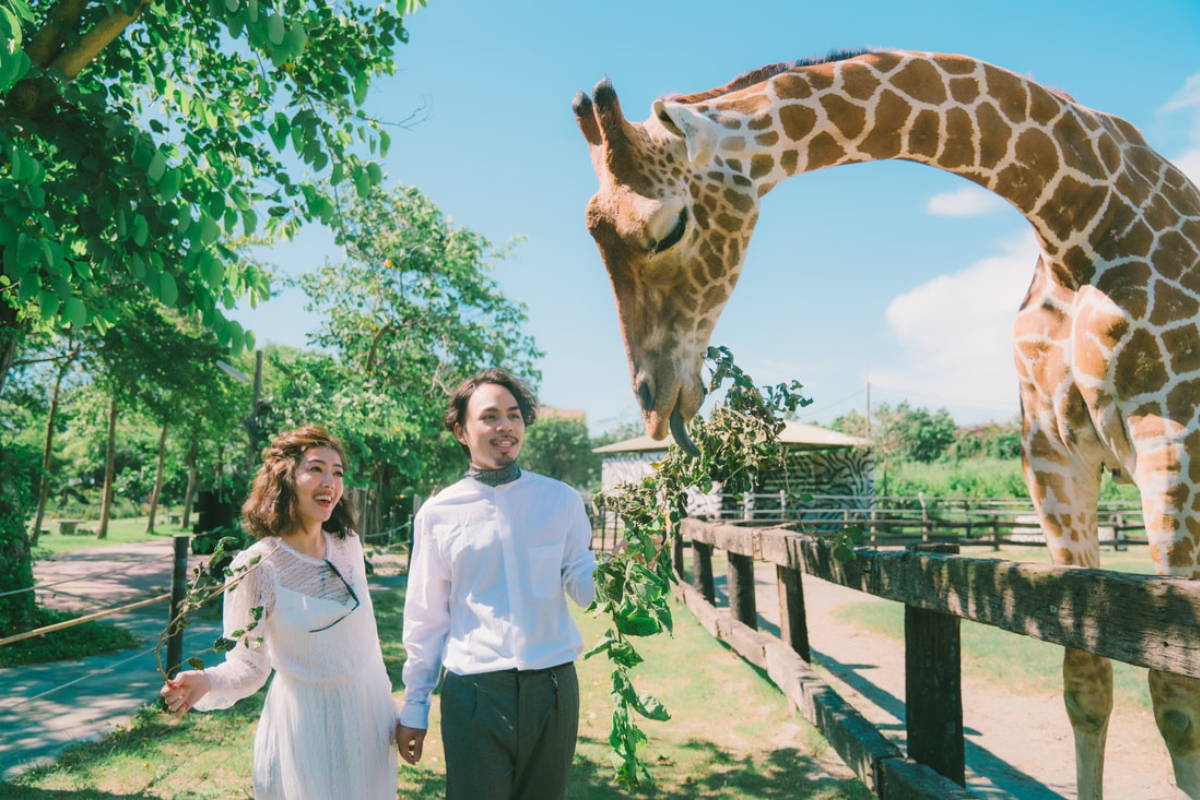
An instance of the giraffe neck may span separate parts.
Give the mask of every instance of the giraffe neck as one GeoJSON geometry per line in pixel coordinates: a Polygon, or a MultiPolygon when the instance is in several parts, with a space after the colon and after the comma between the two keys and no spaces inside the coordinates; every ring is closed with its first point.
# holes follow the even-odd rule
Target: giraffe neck
{"type": "Polygon", "coordinates": [[[697,102],[693,108],[716,123],[720,132],[713,162],[760,197],[788,176],[839,164],[896,159],[919,162],[963,176],[1009,201],[1031,221],[1055,273],[1063,283],[1078,285],[1093,280],[1095,269],[1103,264],[1088,243],[1114,222],[1106,213],[1109,195],[1122,180],[1131,185],[1128,191],[1145,193],[1170,165],[1147,148],[1138,131],[1124,121],[1083,108],[1066,97],[1002,69],[966,57],[901,53],[882,53],[783,72],[751,88],[697,102]],[[1130,152],[1147,164],[1145,170],[1129,169],[1130,152]]]}

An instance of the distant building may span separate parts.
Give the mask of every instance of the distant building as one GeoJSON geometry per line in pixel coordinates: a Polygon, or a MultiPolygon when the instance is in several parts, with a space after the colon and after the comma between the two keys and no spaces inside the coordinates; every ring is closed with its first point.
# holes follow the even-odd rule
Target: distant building
{"type": "MultiPolygon", "coordinates": [[[[796,496],[806,493],[814,496],[813,502],[803,504],[807,509],[829,504],[844,509],[849,501],[853,507],[867,508],[872,505],[874,496],[873,457],[868,440],[813,425],[787,421],[780,438],[787,450],[785,467],[762,476],[754,502],[755,514],[779,515],[781,490],[787,493],[790,505],[800,505],[796,496]],[[846,498],[831,504],[821,502],[826,495],[846,498]]],[[[602,455],[602,489],[608,490],[622,483],[636,484],[653,471],[652,464],[662,459],[673,441],[669,434],[664,441],[656,441],[645,435],[597,448],[592,451],[602,455]]],[[[745,508],[732,499],[721,495],[719,487],[707,496],[696,495],[690,499],[690,512],[698,516],[740,517],[745,508]]]]}

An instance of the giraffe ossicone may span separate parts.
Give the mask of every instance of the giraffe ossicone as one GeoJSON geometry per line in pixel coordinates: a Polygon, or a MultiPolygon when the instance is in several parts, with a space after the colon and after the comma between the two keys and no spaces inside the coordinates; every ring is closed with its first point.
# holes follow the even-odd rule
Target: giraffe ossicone
{"type": "MultiPolygon", "coordinates": [[[[707,92],[656,99],[645,122],[627,121],[607,80],[573,103],[577,122],[589,146],[600,189],[587,205],[586,221],[611,278],[634,388],[649,434],[660,439],[696,414],[703,398],[701,363],[716,321],[737,282],[762,197],[787,177],[842,164],[898,158],[959,174],[1009,201],[1032,223],[1042,251],[1028,292],[1015,317],[1013,336],[1023,420],[1023,455],[1027,482],[1055,563],[1099,567],[1096,513],[1102,471],[1118,472],[1139,485],[1155,571],[1196,578],[1200,562],[1200,191],[1125,120],[1083,107],[1069,97],[999,67],[960,55],[886,51],[842,54],[825,60],[770,65],[707,92]]],[[[1075,737],[1079,797],[1099,798],[1112,690],[1109,663],[1086,653],[1069,650],[1064,659],[1064,694],[1075,737]]],[[[1156,720],[1171,753],[1177,785],[1190,796],[1200,799],[1200,681],[1166,673],[1151,673],[1156,720]]]]}

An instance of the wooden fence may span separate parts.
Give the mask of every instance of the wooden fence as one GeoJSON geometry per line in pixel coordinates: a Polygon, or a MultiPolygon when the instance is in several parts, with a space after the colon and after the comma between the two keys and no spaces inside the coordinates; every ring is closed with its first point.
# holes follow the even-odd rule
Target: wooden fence
{"type": "MultiPolygon", "coordinates": [[[[780,492],[771,494],[719,495],[721,513],[701,518],[763,522],[795,522],[815,532],[832,531],[851,525],[861,527],[869,544],[902,546],[914,542],[950,542],[965,546],[990,546],[997,550],[1002,544],[1044,545],[1035,509],[1030,501],[978,498],[832,496],[828,495],[798,496],[780,492]]],[[[1133,501],[1101,502],[1097,514],[1101,542],[1121,549],[1127,544],[1146,543],[1146,534],[1140,503],[1133,501]]]]}
{"type": "MultiPolygon", "coordinates": [[[[681,530],[692,549],[693,585],[680,584],[676,592],[708,630],[766,673],[828,741],[863,782],[878,798],[972,798],[966,789],[960,665],[960,619],[966,619],[1132,664],[1200,678],[1200,581],[970,558],[930,550],[954,549],[954,544],[916,543],[906,550],[857,549],[853,561],[837,562],[827,544],[790,528],[686,519],[681,530]],[[906,698],[907,754],[890,741],[811,670],[801,573],[905,605],[906,698]],[[758,631],[754,589],[754,561],[775,563],[779,596],[781,639],[758,631]],[[716,609],[711,557],[713,547],[727,552],[729,609],[716,609]]],[[[676,571],[683,576],[683,544],[678,543],[674,553],[676,571]]]]}

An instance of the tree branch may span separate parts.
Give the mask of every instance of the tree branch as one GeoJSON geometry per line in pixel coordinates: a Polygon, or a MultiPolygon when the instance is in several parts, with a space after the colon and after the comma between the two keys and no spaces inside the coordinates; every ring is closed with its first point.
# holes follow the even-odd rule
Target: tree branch
{"type": "Polygon", "coordinates": [[[151,0],[143,0],[131,16],[119,9],[105,19],[97,23],[82,37],[76,47],[61,54],[51,63],[50,67],[61,71],[70,79],[74,79],[84,67],[98,56],[100,52],[138,18],[144,9],[150,5],[151,0]]]}
{"type": "Polygon", "coordinates": [[[27,44],[24,49],[26,54],[35,65],[45,69],[58,55],[69,32],[77,30],[82,13],[86,7],[88,0],[62,0],[50,12],[44,25],[27,44]]]}

